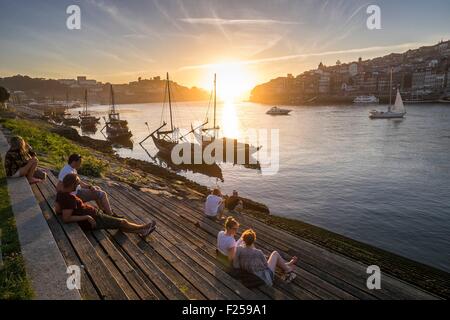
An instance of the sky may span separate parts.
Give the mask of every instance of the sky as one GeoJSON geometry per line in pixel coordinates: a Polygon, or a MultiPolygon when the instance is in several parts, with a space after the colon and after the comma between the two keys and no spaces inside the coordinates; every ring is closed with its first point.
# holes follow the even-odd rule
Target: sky
{"type": "Polygon", "coordinates": [[[360,58],[367,59],[393,52],[401,52],[424,45],[430,45],[450,38],[450,1],[446,0],[390,0],[368,1],[346,0],[129,0],[35,0],[0,0],[0,77],[18,74],[48,78],[73,78],[80,74],[103,82],[122,83],[169,73],[174,81],[187,86],[211,87],[213,74],[217,73],[219,89],[244,93],[256,85],[289,73],[296,75],[304,71],[316,68],[318,64],[333,65],[338,59],[344,63],[360,58]],[[81,8],[81,30],[70,30],[66,27],[67,7],[74,4],[81,8]],[[381,30],[369,30],[365,24],[369,15],[365,12],[369,5],[378,5],[381,10],[381,30]]]}

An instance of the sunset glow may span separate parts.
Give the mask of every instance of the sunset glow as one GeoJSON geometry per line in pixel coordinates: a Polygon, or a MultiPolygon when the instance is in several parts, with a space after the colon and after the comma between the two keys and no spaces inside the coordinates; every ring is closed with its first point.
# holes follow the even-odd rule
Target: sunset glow
{"type": "Polygon", "coordinates": [[[256,83],[256,76],[246,65],[236,62],[229,62],[225,63],[214,64],[210,66],[204,74],[205,74],[201,87],[211,90],[213,89],[213,85],[214,73],[217,77],[217,99],[227,103],[248,98],[249,91],[253,88],[256,83]]]}

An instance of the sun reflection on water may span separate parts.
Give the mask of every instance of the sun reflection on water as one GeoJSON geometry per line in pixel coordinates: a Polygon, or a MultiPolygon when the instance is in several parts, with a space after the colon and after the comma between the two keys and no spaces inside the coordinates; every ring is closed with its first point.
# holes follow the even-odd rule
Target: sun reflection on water
{"type": "Polygon", "coordinates": [[[231,138],[239,138],[240,136],[239,123],[237,114],[236,110],[236,106],[233,102],[225,101],[223,104],[222,111],[220,127],[221,127],[221,132],[223,136],[231,138]]]}

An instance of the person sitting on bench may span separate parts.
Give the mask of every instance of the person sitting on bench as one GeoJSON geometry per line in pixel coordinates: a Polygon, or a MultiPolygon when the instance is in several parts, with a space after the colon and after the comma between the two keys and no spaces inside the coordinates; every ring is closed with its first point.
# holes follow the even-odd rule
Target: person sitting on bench
{"type": "Polygon", "coordinates": [[[262,251],[255,248],[254,244],[256,240],[256,234],[253,230],[249,229],[242,234],[242,238],[245,244],[243,247],[237,247],[233,261],[233,267],[252,273],[257,276],[266,283],[267,286],[272,286],[276,267],[280,267],[284,273],[284,280],[288,283],[295,279],[296,276],[294,272],[295,265],[298,259],[294,256],[289,262],[286,262],[277,251],[272,252],[268,260],[266,258],[262,251]]]}
{"type": "Polygon", "coordinates": [[[239,198],[238,193],[236,190],[233,190],[233,192],[232,196],[228,197],[226,200],[225,205],[228,210],[232,213],[241,213],[243,209],[243,203],[241,199],[239,198]]]}
{"type": "Polygon", "coordinates": [[[128,233],[137,233],[144,238],[154,231],[156,227],[156,222],[153,221],[147,224],[137,224],[129,222],[125,219],[114,217],[100,213],[97,209],[83,202],[80,198],[73,194],[80,182],[79,178],[76,174],[70,173],[65,176],[62,183],[62,190],[57,192],[56,201],[60,206],[62,213],[62,219],[64,223],[78,222],[84,230],[114,229],[118,229],[123,232],[128,233]]]}
{"type": "Polygon", "coordinates": [[[226,219],[224,226],[225,226],[225,230],[220,231],[217,236],[217,252],[219,259],[227,265],[231,266],[232,261],[234,257],[236,251],[236,247],[242,245],[242,238],[237,241],[235,240],[235,236],[239,228],[239,223],[231,216],[226,219]]]}
{"type": "Polygon", "coordinates": [[[23,138],[19,136],[13,136],[10,140],[10,147],[5,156],[5,169],[7,177],[15,178],[26,177],[29,183],[33,184],[41,182],[46,179],[46,173],[43,171],[37,168],[38,162],[39,162],[36,154],[29,145],[25,142],[23,138]]]}
{"type": "Polygon", "coordinates": [[[204,210],[206,217],[210,218],[211,219],[224,219],[223,215],[225,206],[224,204],[224,200],[221,193],[219,189],[215,188],[209,196],[208,194],[205,204],[204,210]]]}
{"type": "MultiPolygon", "coordinates": [[[[99,187],[91,185],[80,180],[80,184],[79,185],[74,193],[79,198],[84,202],[95,201],[97,205],[105,214],[121,218],[124,216],[119,216],[113,213],[106,192],[99,187]]],[[[63,188],[62,182],[67,174],[78,174],[77,171],[81,166],[82,162],[82,156],[78,154],[72,154],[69,158],[67,163],[61,170],[58,176],[58,182],[56,188],[57,191],[61,191],[63,188]]],[[[59,213],[60,212],[60,208],[56,206],[55,210],[59,213]]]]}

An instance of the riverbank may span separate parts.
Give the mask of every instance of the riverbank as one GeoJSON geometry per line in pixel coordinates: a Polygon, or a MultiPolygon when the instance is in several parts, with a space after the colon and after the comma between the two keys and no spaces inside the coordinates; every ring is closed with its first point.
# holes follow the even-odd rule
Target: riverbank
{"type": "MultiPolygon", "coordinates": [[[[146,162],[132,159],[122,159],[112,154],[99,152],[83,145],[81,141],[72,141],[50,132],[53,127],[43,122],[20,120],[4,120],[3,126],[17,134],[23,135],[37,151],[41,160],[54,170],[58,170],[62,165],[66,156],[73,150],[86,156],[85,167],[95,167],[95,170],[84,172],[86,176],[104,176],[119,181],[127,183],[135,189],[144,190],[154,194],[161,194],[168,195],[193,202],[202,202],[208,191],[206,187],[194,182],[171,171],[146,162]]],[[[448,273],[433,268],[328,231],[297,220],[288,219],[271,215],[269,210],[265,205],[254,202],[249,199],[244,199],[245,214],[250,215],[270,225],[274,225],[307,241],[321,246],[357,261],[368,265],[375,264],[380,266],[381,270],[392,275],[442,297],[449,298],[450,279],[448,273]]]]}

